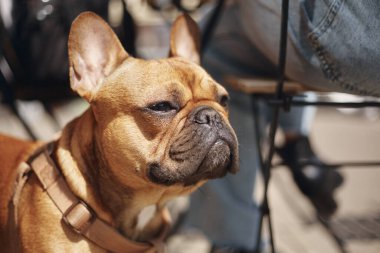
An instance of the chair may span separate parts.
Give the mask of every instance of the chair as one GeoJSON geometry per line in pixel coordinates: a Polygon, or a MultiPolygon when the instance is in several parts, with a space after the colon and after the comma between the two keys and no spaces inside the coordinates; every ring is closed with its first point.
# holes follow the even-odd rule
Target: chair
{"type": "MultiPolygon", "coordinates": [[[[39,100],[43,105],[45,110],[52,118],[56,131],[60,128],[52,113],[50,105],[53,102],[74,97],[69,84],[67,46],[67,41],[71,22],[81,12],[87,10],[93,11],[107,20],[109,15],[115,9],[108,0],[93,0],[89,1],[68,1],[64,2],[50,1],[12,1],[13,7],[12,26],[6,26],[0,16],[0,91],[2,95],[2,101],[8,106],[21,122],[31,139],[36,139],[35,134],[20,114],[20,111],[16,104],[16,100],[39,100]]],[[[125,1],[120,0],[117,8],[122,11],[118,22],[111,23],[113,28],[130,54],[134,55],[136,51],[134,42],[135,38],[135,27],[131,16],[126,8],[125,1]]]]}
{"type": "MultiPolygon", "coordinates": [[[[288,111],[294,106],[323,106],[347,108],[380,107],[380,102],[377,100],[361,102],[335,102],[318,100],[314,101],[306,101],[301,94],[307,92],[328,93],[328,90],[318,90],[290,80],[285,79],[285,68],[288,20],[289,4],[289,0],[282,0],[282,10],[279,54],[277,72],[277,77],[272,79],[257,77],[247,78],[235,77],[231,76],[226,78],[226,83],[236,90],[251,95],[252,99],[252,111],[255,122],[255,133],[257,137],[256,147],[259,151],[260,165],[264,183],[264,188],[261,205],[261,215],[259,227],[259,233],[256,239],[256,247],[255,252],[259,252],[259,248],[264,220],[267,220],[271,249],[273,253],[276,251],[273,235],[273,229],[268,200],[268,187],[271,177],[271,169],[275,166],[272,161],[275,151],[275,146],[274,142],[278,126],[278,121],[281,110],[288,111]],[[268,152],[264,157],[262,145],[263,139],[260,132],[260,120],[257,100],[263,100],[272,110],[272,119],[270,123],[270,128],[267,140],[268,152]]],[[[348,166],[379,166],[380,162],[348,162],[336,164],[327,164],[327,168],[332,169],[336,169],[348,166]]],[[[344,242],[333,234],[333,238],[344,253],[344,242]]],[[[216,22],[207,30],[207,39],[211,37],[216,24],[216,22]]],[[[329,226],[329,221],[321,219],[319,220],[327,229],[329,226]]],[[[214,18],[216,20],[222,8],[215,11],[214,18]]],[[[217,2],[223,6],[224,1],[217,2]]],[[[203,45],[207,45],[207,41],[203,41],[203,45]]]]}

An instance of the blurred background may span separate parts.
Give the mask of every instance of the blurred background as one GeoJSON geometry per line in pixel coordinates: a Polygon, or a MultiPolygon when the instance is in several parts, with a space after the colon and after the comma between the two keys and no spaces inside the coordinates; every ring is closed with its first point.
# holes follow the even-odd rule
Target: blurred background
{"type": "MultiPolygon", "coordinates": [[[[0,0],[1,23],[0,28],[0,86],[1,90],[0,119],[0,132],[24,139],[32,139],[49,140],[56,136],[64,125],[82,112],[88,107],[87,103],[74,95],[69,88],[67,54],[67,37],[71,22],[83,10],[92,10],[106,19],[117,33],[128,52],[137,57],[148,59],[167,57],[170,26],[176,15],[182,11],[188,11],[197,22],[215,10],[217,1],[180,1],[160,0],[154,1],[132,0],[93,0],[89,1],[69,0],[0,0]]],[[[273,220],[275,242],[278,252],[286,253],[327,252],[347,252],[380,253],[380,170],[380,166],[365,167],[351,166],[340,170],[345,178],[344,185],[337,190],[336,197],[339,207],[337,212],[327,226],[316,219],[314,208],[297,189],[288,170],[280,167],[273,170],[273,178],[270,185],[269,196],[273,220]]],[[[318,110],[314,121],[310,138],[317,154],[327,162],[334,163],[349,161],[380,161],[380,110],[375,108],[343,110],[323,108],[318,110]]],[[[211,246],[209,241],[201,234],[192,237],[175,234],[169,240],[169,252],[187,252],[196,253],[209,252],[211,246]]],[[[363,98],[346,95],[330,93],[325,99],[335,101],[359,100],[363,98]]],[[[182,210],[186,210],[187,198],[182,198],[179,204],[175,205],[182,210]]],[[[259,177],[255,192],[259,197],[262,184],[259,177]]]]}

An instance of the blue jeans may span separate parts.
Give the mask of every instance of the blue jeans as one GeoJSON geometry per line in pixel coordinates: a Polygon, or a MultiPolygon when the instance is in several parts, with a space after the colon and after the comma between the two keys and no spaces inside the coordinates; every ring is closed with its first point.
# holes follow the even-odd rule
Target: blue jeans
{"type": "MultiPolygon", "coordinates": [[[[290,0],[287,68],[286,73],[288,77],[295,80],[311,86],[326,88],[330,90],[362,95],[380,96],[380,73],[378,69],[380,65],[380,4],[378,0],[366,0],[362,1],[348,0],[290,0]]],[[[239,14],[238,18],[242,20],[242,32],[247,36],[250,43],[261,52],[272,62],[277,62],[279,37],[278,33],[280,22],[281,0],[239,0],[237,6],[239,14]]]]}
{"type": "MultiPolygon", "coordinates": [[[[349,93],[378,96],[379,90],[380,73],[377,69],[380,65],[380,30],[380,4],[375,0],[371,1],[315,0],[290,0],[290,11],[286,74],[290,78],[311,86],[321,87],[349,93]]],[[[258,154],[254,145],[253,122],[251,111],[250,97],[230,90],[231,100],[230,116],[232,124],[237,133],[240,151],[240,172],[236,175],[229,175],[224,178],[208,182],[202,189],[191,196],[190,208],[184,226],[198,227],[217,245],[224,245],[238,248],[251,249],[255,247],[255,240],[258,230],[259,209],[253,198],[255,177],[258,166],[258,154]]],[[[248,76],[250,75],[273,76],[278,55],[281,5],[281,0],[241,0],[225,9],[217,29],[204,58],[204,66],[214,78],[221,82],[226,75],[248,76]]],[[[282,114],[281,125],[284,130],[307,134],[313,113],[311,109],[293,108],[290,114],[282,114]]]]}

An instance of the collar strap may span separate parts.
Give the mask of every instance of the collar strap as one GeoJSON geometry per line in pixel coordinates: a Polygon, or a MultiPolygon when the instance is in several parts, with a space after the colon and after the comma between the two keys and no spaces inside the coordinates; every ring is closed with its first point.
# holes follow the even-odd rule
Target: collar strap
{"type": "Polygon", "coordinates": [[[127,253],[156,252],[160,253],[164,252],[163,240],[169,229],[170,220],[170,216],[167,209],[163,209],[161,214],[165,223],[164,227],[157,238],[149,242],[138,242],[129,240],[104,221],[98,218],[95,212],[86,202],[74,195],[68,186],[62,175],[50,157],[51,149],[48,144],[42,151],[33,158],[29,163],[41,183],[43,188],[47,193],[56,206],[62,214],[62,219],[74,232],[83,236],[100,247],[115,253],[127,253]]]}

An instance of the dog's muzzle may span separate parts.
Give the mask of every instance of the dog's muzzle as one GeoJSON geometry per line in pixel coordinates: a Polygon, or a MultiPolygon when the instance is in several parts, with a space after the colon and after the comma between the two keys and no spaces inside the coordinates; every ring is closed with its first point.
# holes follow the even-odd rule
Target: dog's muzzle
{"type": "Polygon", "coordinates": [[[170,159],[170,163],[150,163],[148,175],[153,182],[161,184],[170,185],[178,183],[182,183],[186,186],[195,184],[202,180],[216,178],[224,176],[228,172],[235,173],[238,169],[238,159],[237,142],[236,137],[231,127],[225,122],[220,114],[214,108],[207,106],[201,106],[196,108],[190,113],[182,130],[171,143],[168,155],[170,159]]]}

